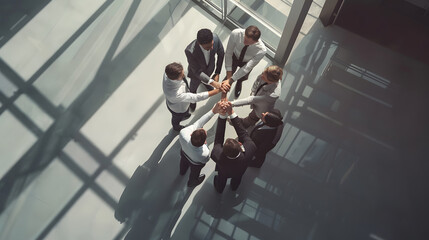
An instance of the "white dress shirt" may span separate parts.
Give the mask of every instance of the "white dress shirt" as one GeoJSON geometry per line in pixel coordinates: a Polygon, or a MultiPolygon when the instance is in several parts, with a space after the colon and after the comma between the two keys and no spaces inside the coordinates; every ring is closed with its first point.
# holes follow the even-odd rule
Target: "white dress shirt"
{"type": "Polygon", "coordinates": [[[215,114],[210,110],[198,120],[193,124],[187,127],[183,128],[180,132],[179,139],[182,149],[192,162],[199,164],[204,164],[208,162],[210,158],[210,150],[206,144],[201,145],[203,146],[197,147],[191,144],[191,134],[196,130],[203,127],[215,114]]]}
{"type": "Polygon", "coordinates": [[[281,83],[280,85],[281,80],[276,83],[271,83],[263,86],[258,92],[255,97],[256,92],[260,85],[264,84],[266,82],[262,79],[262,75],[259,75],[255,81],[252,87],[250,96],[246,98],[233,101],[232,104],[234,106],[241,106],[251,104],[251,108],[255,111],[256,115],[260,118],[262,117],[262,113],[264,113],[273,109],[276,101],[281,94],[281,83]]]}
{"type": "MultiPolygon", "coordinates": [[[[196,43],[197,44],[198,44],[205,58],[206,65],[210,64],[209,63],[210,57],[210,51],[212,50],[205,50],[200,44],[196,43]]],[[[214,80],[210,78],[208,82],[207,83],[207,84],[204,82],[202,81],[200,82],[207,85],[211,84],[214,80]]]]}
{"type": "Polygon", "coordinates": [[[197,43],[199,46],[205,58],[206,65],[210,64],[209,63],[210,54],[210,50],[205,50],[201,45],[197,43]]]}
{"type": "Polygon", "coordinates": [[[170,80],[164,72],[163,83],[163,91],[166,98],[167,104],[168,106],[173,112],[180,113],[186,112],[189,107],[190,103],[193,103],[207,99],[209,97],[209,93],[207,91],[199,93],[191,93],[187,87],[185,82],[181,80],[170,80]]]}
{"type": "MultiPolygon", "coordinates": [[[[244,76],[252,70],[260,61],[264,57],[267,50],[263,42],[259,38],[258,42],[248,46],[242,62],[247,62],[247,64],[242,67],[237,71],[233,74],[232,78],[234,81],[244,76]]],[[[236,57],[239,58],[241,51],[245,45],[244,44],[245,29],[238,28],[232,31],[230,35],[225,53],[225,63],[226,71],[232,71],[232,56],[234,53],[236,57]]]]}

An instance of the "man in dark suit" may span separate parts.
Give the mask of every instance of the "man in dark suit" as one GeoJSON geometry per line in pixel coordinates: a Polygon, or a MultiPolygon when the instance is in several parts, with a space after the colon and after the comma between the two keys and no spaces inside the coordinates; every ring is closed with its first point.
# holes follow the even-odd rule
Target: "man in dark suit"
{"type": "MultiPolygon", "coordinates": [[[[185,52],[188,63],[188,77],[191,79],[190,84],[190,92],[195,94],[201,82],[204,84],[208,91],[213,90],[214,87],[218,89],[222,86],[219,82],[219,75],[221,71],[224,58],[224,49],[222,43],[216,34],[212,33],[209,29],[200,29],[197,34],[197,39],[193,41],[186,47],[185,52]],[[215,54],[217,54],[217,60],[215,65],[215,54]]],[[[190,111],[195,111],[196,103],[190,104],[190,111]]]]}
{"type": "Polygon", "coordinates": [[[251,131],[250,136],[257,148],[253,160],[249,162],[249,166],[259,168],[263,165],[267,153],[272,149],[273,149],[279,140],[283,131],[283,125],[281,113],[278,109],[274,109],[269,112],[262,113],[261,121],[258,122],[251,131]]]}
{"type": "Polygon", "coordinates": [[[242,125],[240,120],[234,112],[230,103],[229,102],[226,111],[230,118],[238,137],[238,141],[231,138],[226,139],[225,144],[224,141],[226,119],[226,115],[219,115],[216,131],[214,145],[211,155],[211,157],[216,163],[216,168],[218,175],[214,177],[214,186],[217,192],[222,193],[225,187],[228,178],[231,178],[231,189],[235,191],[237,189],[241,182],[242,177],[246,170],[249,162],[253,157],[256,150],[256,146],[249,136],[249,135],[242,125]]]}

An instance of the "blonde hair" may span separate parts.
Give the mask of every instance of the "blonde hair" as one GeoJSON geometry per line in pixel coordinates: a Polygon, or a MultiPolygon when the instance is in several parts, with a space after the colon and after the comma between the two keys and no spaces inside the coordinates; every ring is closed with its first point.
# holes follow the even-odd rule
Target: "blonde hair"
{"type": "Polygon", "coordinates": [[[264,71],[266,74],[266,78],[267,76],[268,81],[273,82],[277,82],[282,79],[283,71],[280,67],[276,65],[274,65],[267,67],[264,71]]]}

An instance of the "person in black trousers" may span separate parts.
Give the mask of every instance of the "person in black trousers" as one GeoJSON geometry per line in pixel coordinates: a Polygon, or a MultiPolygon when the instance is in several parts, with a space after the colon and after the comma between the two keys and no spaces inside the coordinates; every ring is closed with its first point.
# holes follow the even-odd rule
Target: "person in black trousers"
{"type": "Polygon", "coordinates": [[[214,145],[211,155],[211,157],[216,163],[216,170],[218,174],[214,178],[214,186],[217,192],[222,193],[225,187],[228,178],[231,178],[231,189],[235,191],[239,186],[241,182],[241,179],[247,168],[249,162],[252,158],[256,150],[256,147],[249,135],[242,125],[240,120],[234,112],[231,103],[228,103],[226,111],[230,118],[238,137],[238,141],[234,139],[229,138],[224,141],[226,121],[226,115],[219,115],[216,131],[214,145]]]}

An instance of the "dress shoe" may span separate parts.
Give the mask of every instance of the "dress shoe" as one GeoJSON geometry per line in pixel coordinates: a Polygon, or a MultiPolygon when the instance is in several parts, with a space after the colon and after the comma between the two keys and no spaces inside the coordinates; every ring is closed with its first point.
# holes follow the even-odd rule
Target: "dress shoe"
{"type": "Polygon", "coordinates": [[[198,178],[198,180],[196,181],[188,181],[188,182],[187,186],[190,187],[194,187],[202,183],[205,178],[205,174],[201,174],[198,178]]]}
{"type": "Polygon", "coordinates": [[[242,81],[237,80],[237,82],[235,88],[235,98],[238,98],[240,96],[242,88],[242,81]]]}

